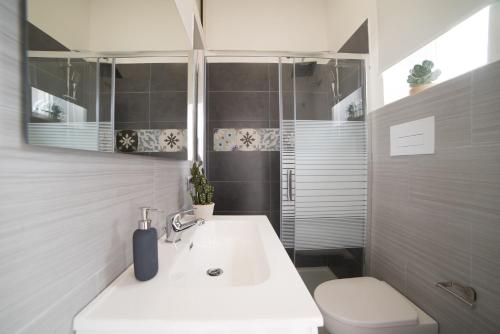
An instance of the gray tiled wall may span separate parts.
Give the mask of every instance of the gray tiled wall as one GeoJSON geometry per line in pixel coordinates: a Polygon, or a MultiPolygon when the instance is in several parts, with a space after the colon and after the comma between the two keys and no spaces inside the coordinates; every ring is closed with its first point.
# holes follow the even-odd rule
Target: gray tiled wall
{"type": "Polygon", "coordinates": [[[372,149],[372,192],[369,259],[369,274],[387,281],[421,307],[439,322],[441,334],[500,333],[500,67],[499,61],[434,87],[419,94],[388,105],[370,114],[372,149]],[[425,117],[436,116],[436,154],[430,155],[389,157],[389,126],[425,117]],[[473,287],[478,291],[478,305],[472,309],[434,286],[436,282],[454,280],[473,287]]]}
{"type": "MultiPolygon", "coordinates": [[[[187,204],[184,187],[187,168],[186,162],[168,161],[142,157],[46,148],[30,146],[23,143],[22,131],[21,78],[20,20],[19,0],[0,1],[0,219],[0,333],[70,334],[73,316],[89,302],[132,262],[132,234],[137,225],[140,206],[149,205],[171,212],[187,204]]],[[[154,225],[160,226],[157,218],[154,225]]]]}
{"type": "MultiPolygon", "coordinates": [[[[267,214],[278,233],[280,227],[280,152],[223,152],[214,150],[214,129],[229,128],[279,128],[279,69],[276,63],[209,63],[207,69],[207,171],[208,177],[215,187],[215,212],[219,214],[267,214]]],[[[333,60],[326,64],[306,62],[294,68],[292,64],[284,64],[282,68],[283,108],[283,119],[294,119],[295,115],[298,120],[331,120],[334,101],[332,89],[332,81],[336,75],[336,62],[333,60]]],[[[339,60],[339,93],[345,97],[361,86],[363,81],[362,64],[359,60],[339,60]]]]}
{"type": "MultiPolygon", "coordinates": [[[[117,64],[116,69],[118,74],[116,78],[115,125],[115,130],[136,129],[187,129],[187,63],[135,63],[133,64],[117,64]]],[[[136,154],[158,156],[183,160],[187,159],[187,152],[151,152],[145,153],[141,152],[136,154]]],[[[101,94],[105,101],[109,101],[110,78],[106,78],[102,81],[103,89],[109,93],[101,94]]]]}
{"type": "MultiPolygon", "coordinates": [[[[116,79],[116,108],[115,112],[116,122],[115,129],[149,129],[172,128],[186,128],[187,120],[187,63],[157,63],[145,64],[119,64],[115,67],[120,74],[116,79]]],[[[104,86],[110,86],[109,79],[104,81],[104,86]]]]}
{"type": "Polygon", "coordinates": [[[279,234],[280,206],[280,188],[279,184],[280,170],[279,152],[260,151],[244,152],[230,151],[222,152],[213,150],[213,134],[215,129],[222,128],[279,128],[278,91],[278,65],[261,63],[210,63],[207,69],[207,176],[215,188],[215,214],[252,215],[267,215],[275,229],[279,234]]]}

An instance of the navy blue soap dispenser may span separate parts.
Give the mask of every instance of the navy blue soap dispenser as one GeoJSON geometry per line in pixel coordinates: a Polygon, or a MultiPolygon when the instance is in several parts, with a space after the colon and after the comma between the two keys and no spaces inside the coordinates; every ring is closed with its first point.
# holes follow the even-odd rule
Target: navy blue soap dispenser
{"type": "Polygon", "coordinates": [[[134,272],[136,278],[140,281],[146,281],[154,277],[158,271],[158,241],[157,230],[151,226],[151,219],[149,219],[149,211],[161,211],[159,210],[145,207],[146,208],[142,208],[142,220],[140,220],[138,228],[133,235],[133,250],[134,272]]]}

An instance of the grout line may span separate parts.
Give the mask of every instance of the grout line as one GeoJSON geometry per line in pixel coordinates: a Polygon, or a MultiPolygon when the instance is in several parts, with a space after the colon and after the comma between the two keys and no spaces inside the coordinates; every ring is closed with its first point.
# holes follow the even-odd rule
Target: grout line
{"type": "Polygon", "coordinates": [[[235,215],[237,215],[237,213],[250,213],[250,215],[268,215],[268,213],[270,217],[271,212],[268,210],[229,210],[231,211],[223,210],[219,210],[221,211],[214,210],[214,213],[215,215],[223,213],[232,213],[235,215]]]}
{"type": "MultiPolygon", "coordinates": [[[[150,90],[152,91],[146,90],[148,91],[117,91],[116,94],[144,94],[152,92],[153,93],[162,93],[166,92],[179,93],[187,93],[187,91],[173,90],[150,90]]],[[[108,92],[101,92],[104,94],[111,94],[108,92]]],[[[150,82],[149,85],[151,84],[150,82]]]]}
{"type": "MultiPolygon", "coordinates": [[[[277,90],[265,90],[255,91],[248,90],[244,91],[207,91],[208,94],[215,93],[266,93],[270,92],[275,93],[279,93],[279,91],[277,90]]],[[[319,94],[325,95],[329,95],[331,93],[330,92],[326,90],[325,91],[321,91],[301,90],[296,90],[297,93],[319,94]]],[[[290,90],[284,90],[284,92],[288,92],[291,93],[294,91],[290,90]]]]}
{"type": "Polygon", "coordinates": [[[268,127],[270,127],[271,117],[271,95],[270,91],[271,89],[270,70],[270,64],[267,64],[268,88],[268,123],[268,127]]]}
{"type": "Polygon", "coordinates": [[[151,64],[149,64],[148,67],[149,71],[148,76],[148,128],[151,128],[151,69],[151,64]]]}
{"type": "Polygon", "coordinates": [[[187,95],[187,91],[185,90],[152,90],[149,92],[154,93],[186,93],[187,95]]]}
{"type": "MultiPolygon", "coordinates": [[[[245,93],[267,93],[271,91],[271,90],[267,89],[269,90],[234,90],[216,91],[207,91],[207,93],[245,93]]],[[[272,91],[275,92],[279,92],[277,91],[272,91]]]]}
{"type": "MultiPolygon", "coordinates": [[[[154,121],[151,123],[184,123],[186,122],[180,121],[154,121]]],[[[145,123],[145,121],[134,121],[130,122],[118,122],[116,123],[123,124],[132,124],[141,123],[145,123]]]]}
{"type": "Polygon", "coordinates": [[[469,141],[468,145],[473,146],[474,123],[473,99],[475,94],[474,83],[474,77],[475,71],[472,71],[471,75],[469,77],[469,105],[468,107],[469,111],[470,133],[469,141]]]}
{"type": "Polygon", "coordinates": [[[281,181],[277,181],[261,180],[262,179],[256,180],[213,180],[212,178],[211,182],[226,183],[254,183],[267,184],[267,183],[271,184],[275,183],[279,183],[281,181]]]}
{"type": "Polygon", "coordinates": [[[217,120],[208,120],[211,122],[259,122],[264,123],[269,122],[269,119],[261,120],[221,120],[215,119],[217,120]]]}
{"type": "MultiPolygon", "coordinates": [[[[476,71],[472,71],[469,80],[469,117],[470,131],[469,136],[470,134],[468,146],[473,147],[479,145],[474,145],[474,110],[473,105],[474,107],[473,101],[475,94],[475,89],[474,84],[476,71]]],[[[469,243],[468,247],[469,253],[469,260],[468,258],[469,266],[469,284],[472,285],[473,269],[473,236],[472,225],[473,225],[470,221],[468,225],[469,231],[469,240],[468,238],[469,243]]]]}
{"type": "Polygon", "coordinates": [[[271,89],[270,71],[270,65],[268,62],[267,67],[267,71],[268,87],[268,91],[272,90],[271,89]]]}

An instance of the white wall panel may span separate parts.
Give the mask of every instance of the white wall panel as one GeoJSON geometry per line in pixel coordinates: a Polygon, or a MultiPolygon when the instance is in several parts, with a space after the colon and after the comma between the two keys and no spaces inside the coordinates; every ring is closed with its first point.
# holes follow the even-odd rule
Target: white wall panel
{"type": "Polygon", "coordinates": [[[492,0],[442,0],[438,1],[424,0],[410,2],[398,0],[377,0],[378,20],[378,33],[380,73],[433,40],[483,7],[496,1],[492,0]]]}
{"type": "Polygon", "coordinates": [[[328,50],[327,35],[327,29],[326,0],[275,0],[271,1],[263,0],[205,0],[203,8],[204,12],[204,27],[209,50],[219,50],[298,51],[324,51],[328,50]]]}

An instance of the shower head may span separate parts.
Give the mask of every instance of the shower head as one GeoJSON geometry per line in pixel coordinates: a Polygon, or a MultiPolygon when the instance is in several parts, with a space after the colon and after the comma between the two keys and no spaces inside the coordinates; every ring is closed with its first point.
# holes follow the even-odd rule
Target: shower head
{"type": "Polygon", "coordinates": [[[75,71],[73,71],[72,74],[71,81],[74,83],[78,84],[80,81],[81,76],[79,72],[75,71]]]}
{"type": "Polygon", "coordinates": [[[314,72],[317,63],[316,61],[312,61],[310,62],[306,62],[296,63],[295,70],[295,76],[298,77],[305,77],[312,76],[314,72]]]}

